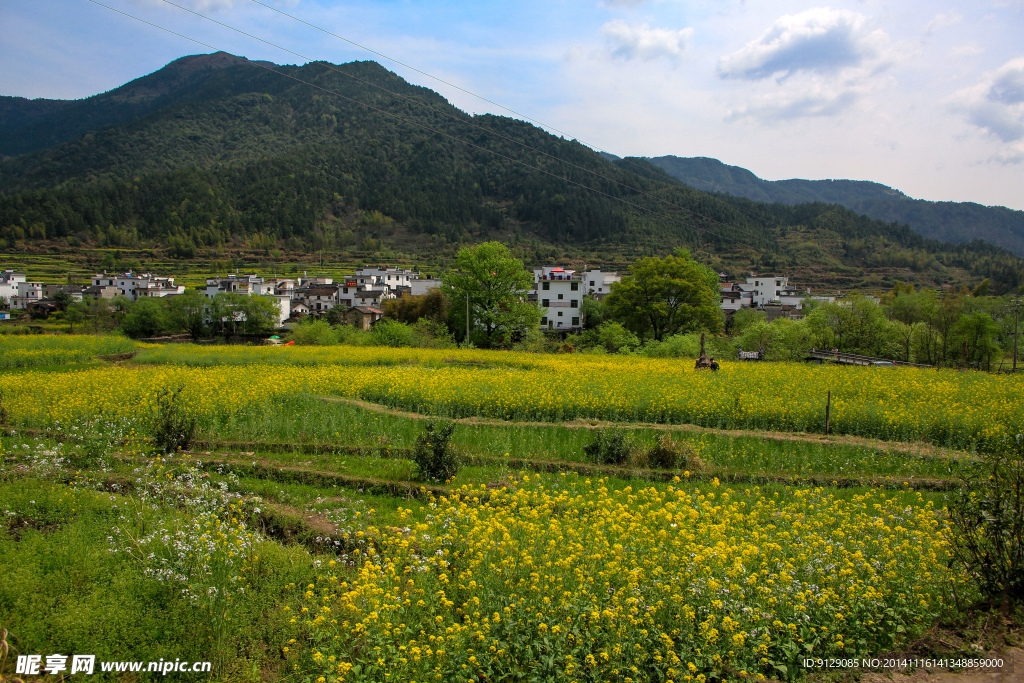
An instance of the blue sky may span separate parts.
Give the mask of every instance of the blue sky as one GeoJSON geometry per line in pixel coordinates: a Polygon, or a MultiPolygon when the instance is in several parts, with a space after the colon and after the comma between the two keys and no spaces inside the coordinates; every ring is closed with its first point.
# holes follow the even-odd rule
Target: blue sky
{"type": "MultiPolygon", "coordinates": [[[[800,0],[524,0],[518,2],[393,0],[336,2],[332,0],[260,0],[541,122],[593,147],[622,155],[707,156],[747,168],[763,178],[846,178],[878,181],[922,199],[966,201],[1024,209],[1024,0],[929,1],[913,0],[843,0],[829,3],[800,0]]],[[[157,69],[176,58],[209,50],[82,0],[6,0],[0,4],[0,95],[76,99],[101,92],[157,69]]],[[[414,71],[376,57],[247,0],[173,0],[179,4],[313,58],[339,62],[374,58],[415,84],[431,87],[468,112],[507,112],[414,71]]],[[[160,0],[99,0],[111,6],[235,54],[284,64],[302,60],[189,14],[160,0]]]]}

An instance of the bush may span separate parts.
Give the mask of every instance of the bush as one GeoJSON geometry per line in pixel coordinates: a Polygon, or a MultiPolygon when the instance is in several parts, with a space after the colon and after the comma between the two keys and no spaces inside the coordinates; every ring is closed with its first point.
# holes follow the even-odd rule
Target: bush
{"type": "Polygon", "coordinates": [[[339,338],[338,332],[325,320],[308,318],[294,328],[290,337],[298,345],[304,345],[325,346],[338,344],[339,338]]]}
{"type": "Polygon", "coordinates": [[[174,453],[189,449],[193,443],[198,425],[196,414],[191,414],[181,405],[180,398],[182,387],[176,389],[164,389],[159,396],[157,402],[158,409],[154,429],[154,445],[159,452],[166,453],[174,453]]]}
{"type": "Polygon", "coordinates": [[[453,422],[442,420],[433,420],[428,422],[422,434],[417,437],[413,450],[413,459],[417,467],[417,475],[420,480],[432,482],[442,483],[456,476],[461,466],[461,462],[450,441],[455,427],[453,422]]]}
{"type": "Polygon", "coordinates": [[[544,333],[540,328],[530,328],[518,343],[513,346],[514,351],[534,353],[552,353],[559,347],[553,338],[544,333]]]}
{"type": "Polygon", "coordinates": [[[588,457],[590,461],[598,464],[619,465],[628,462],[631,458],[633,450],[633,443],[627,436],[625,430],[618,428],[608,428],[595,430],[595,439],[593,443],[584,447],[584,452],[588,457]]]}
{"type": "Polygon", "coordinates": [[[411,327],[403,323],[392,320],[383,319],[378,321],[370,331],[370,343],[377,346],[400,347],[411,347],[416,346],[416,335],[411,327]]]}
{"type": "Polygon", "coordinates": [[[658,437],[655,443],[645,454],[646,466],[658,469],[684,469],[688,471],[701,471],[703,464],[692,447],[683,441],[677,441],[671,434],[665,434],[658,437]]]}
{"type": "Polygon", "coordinates": [[[986,467],[967,479],[950,508],[950,518],[954,525],[953,546],[954,559],[966,567],[970,575],[975,577],[982,595],[989,600],[998,596],[1005,607],[1009,601],[1020,601],[1024,596],[1024,442],[1024,435],[1017,434],[1016,444],[1009,444],[1004,450],[986,457],[986,467]]]}
{"type": "Polygon", "coordinates": [[[640,346],[640,340],[635,334],[624,328],[619,322],[606,322],[599,327],[597,336],[599,344],[609,352],[616,353],[621,352],[628,353],[640,346]]]}

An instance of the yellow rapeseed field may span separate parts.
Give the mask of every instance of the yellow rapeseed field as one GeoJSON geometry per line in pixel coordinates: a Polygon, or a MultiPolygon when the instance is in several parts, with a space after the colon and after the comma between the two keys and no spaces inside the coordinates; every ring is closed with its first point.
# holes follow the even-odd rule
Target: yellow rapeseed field
{"type": "Polygon", "coordinates": [[[787,363],[759,364],[724,363],[719,373],[694,372],[690,361],[606,356],[544,356],[520,353],[335,347],[325,350],[232,347],[172,353],[175,363],[100,368],[35,377],[31,372],[0,376],[0,387],[11,419],[30,426],[66,422],[97,414],[148,419],[153,412],[155,395],[165,386],[185,386],[183,397],[205,422],[247,410],[269,411],[280,397],[302,393],[325,394],[363,399],[399,408],[450,417],[479,416],[511,420],[557,421],[584,418],[634,422],[689,423],[714,427],[821,432],[824,428],[826,392],[832,391],[831,430],[887,440],[926,440],[962,448],[991,448],[1024,430],[1024,412],[1018,403],[1024,379],[973,372],[819,366],[787,363]]]}
{"type": "Polygon", "coordinates": [[[788,678],[803,657],[847,657],[882,652],[903,632],[929,623],[946,608],[947,591],[962,579],[946,569],[949,549],[945,527],[929,504],[918,498],[912,506],[878,489],[843,499],[824,489],[734,490],[718,485],[610,489],[603,480],[592,481],[564,475],[545,486],[527,475],[499,490],[461,488],[457,495],[433,501],[425,522],[390,531],[379,551],[371,547],[355,578],[330,561],[316,584],[299,587],[304,605],[290,617],[304,628],[304,639],[285,648],[297,671],[329,681],[346,680],[354,669],[362,680],[442,681],[519,680],[570,681],[701,681],[715,677],[770,676],[788,678]]]}

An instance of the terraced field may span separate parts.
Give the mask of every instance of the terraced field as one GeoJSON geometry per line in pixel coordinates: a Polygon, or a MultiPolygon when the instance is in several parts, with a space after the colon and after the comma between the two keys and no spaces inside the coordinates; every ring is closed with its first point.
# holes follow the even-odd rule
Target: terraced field
{"type": "Polygon", "coordinates": [[[718,375],[693,373],[691,361],[423,350],[211,348],[143,348],[132,360],[111,363],[87,352],[0,373],[5,428],[0,479],[0,617],[24,653],[87,652],[112,660],[209,659],[216,680],[574,680],[667,681],[805,677],[804,657],[869,655],[898,648],[971,601],[973,588],[963,569],[950,564],[946,499],[986,452],[1021,429],[1020,379],[930,371],[725,364],[718,375]],[[452,443],[465,464],[452,481],[420,482],[411,454],[429,419],[454,418],[452,443]],[[198,428],[188,451],[154,458],[152,440],[164,390],[178,390],[177,411],[198,428]],[[584,453],[599,429],[623,428],[635,457],[617,464],[599,464],[584,453]],[[683,457],[678,467],[658,468],[641,455],[667,434],[683,457]],[[824,434],[823,396],[833,394],[833,433],[824,434]]]}

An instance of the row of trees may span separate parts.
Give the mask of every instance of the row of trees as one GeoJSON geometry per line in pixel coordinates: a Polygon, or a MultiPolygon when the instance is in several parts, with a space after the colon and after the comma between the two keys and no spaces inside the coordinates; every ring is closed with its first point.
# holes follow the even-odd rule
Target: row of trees
{"type": "Polygon", "coordinates": [[[134,302],[125,297],[89,300],[81,302],[69,301],[67,295],[56,302],[61,309],[55,317],[69,324],[70,330],[100,332],[118,329],[134,339],[181,333],[188,333],[195,339],[214,336],[259,335],[268,333],[274,329],[279,319],[277,302],[269,297],[249,296],[233,293],[219,294],[211,299],[194,290],[177,296],[162,298],[143,298],[134,302]]]}
{"type": "MultiPolygon", "coordinates": [[[[1013,345],[1013,319],[1005,298],[990,296],[987,279],[973,290],[963,289],[945,293],[899,284],[878,301],[857,294],[835,302],[805,301],[803,320],[780,319],[769,323],[765,311],[746,309],[737,312],[730,323],[728,339],[714,342],[717,353],[764,349],[767,359],[796,360],[804,358],[808,349],[815,347],[930,365],[993,368],[1013,345]]],[[[725,318],[719,306],[717,273],[696,261],[683,249],[664,258],[640,258],[604,300],[582,299],[583,331],[564,340],[574,349],[619,352],[642,352],[652,355],[689,355],[695,352],[693,333],[704,331],[716,336],[723,331],[725,318]]],[[[387,316],[408,323],[427,316],[436,323],[445,322],[460,341],[464,341],[467,306],[470,317],[470,342],[482,346],[524,345],[537,350],[562,347],[544,340],[536,325],[541,312],[525,297],[533,281],[523,265],[500,243],[488,243],[460,250],[456,270],[444,278],[444,290],[424,297],[408,297],[388,304],[387,316]]]]}
{"type": "Polygon", "coordinates": [[[1006,298],[987,296],[983,285],[971,292],[965,290],[943,294],[927,289],[916,290],[911,286],[898,285],[877,303],[872,299],[855,295],[834,303],[808,304],[805,319],[796,321],[781,319],[768,324],[764,312],[740,310],[733,319],[732,331],[738,346],[749,350],[764,348],[769,359],[798,359],[809,348],[837,348],[842,351],[930,365],[975,367],[995,370],[1014,343],[1014,317],[1006,298]]]}

